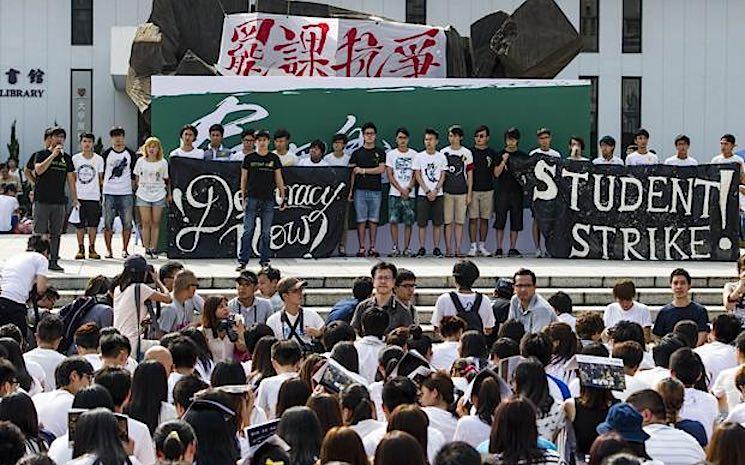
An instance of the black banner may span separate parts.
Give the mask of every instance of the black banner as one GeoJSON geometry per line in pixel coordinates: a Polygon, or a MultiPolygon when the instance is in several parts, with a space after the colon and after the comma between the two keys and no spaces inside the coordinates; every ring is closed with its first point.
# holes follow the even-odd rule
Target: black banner
{"type": "MultiPolygon", "coordinates": [[[[236,258],[243,229],[243,210],[240,191],[241,162],[218,162],[174,157],[170,159],[170,180],[173,190],[173,203],[169,210],[168,235],[168,258],[236,258]]],[[[344,230],[343,219],[347,202],[349,169],[333,167],[290,167],[282,169],[287,195],[287,208],[283,211],[275,210],[271,236],[271,257],[295,258],[318,258],[330,256],[335,249],[344,230]]],[[[253,255],[258,256],[259,228],[257,224],[252,243],[253,255]]]]}
{"type": "Polygon", "coordinates": [[[511,157],[508,165],[523,186],[528,200],[533,206],[534,216],[546,238],[547,250],[552,257],[633,260],[736,260],[739,255],[738,241],[740,228],[738,194],[740,170],[738,163],[684,167],[660,165],[630,166],[594,165],[589,162],[565,160],[541,155],[527,157],[511,157]]]}

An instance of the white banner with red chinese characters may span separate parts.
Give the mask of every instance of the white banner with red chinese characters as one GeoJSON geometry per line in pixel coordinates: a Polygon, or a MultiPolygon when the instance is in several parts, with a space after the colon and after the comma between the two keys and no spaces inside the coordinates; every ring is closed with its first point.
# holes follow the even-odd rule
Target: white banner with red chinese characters
{"type": "Polygon", "coordinates": [[[261,75],[304,76],[441,78],[446,76],[446,37],[443,28],[392,22],[322,18],[251,13],[231,15],[225,18],[219,59],[216,67],[221,74],[249,76],[261,75]]]}

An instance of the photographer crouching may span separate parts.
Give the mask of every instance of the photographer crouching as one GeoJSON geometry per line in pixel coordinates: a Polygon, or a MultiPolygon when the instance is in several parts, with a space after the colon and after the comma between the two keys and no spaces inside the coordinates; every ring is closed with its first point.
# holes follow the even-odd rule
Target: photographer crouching
{"type": "Polygon", "coordinates": [[[215,363],[223,361],[241,360],[246,351],[245,336],[245,324],[241,315],[232,315],[229,310],[225,296],[211,296],[205,300],[199,329],[204,334],[215,363]]]}
{"type": "Polygon", "coordinates": [[[0,325],[10,323],[14,324],[19,328],[26,339],[28,330],[27,318],[27,301],[44,295],[48,287],[47,275],[49,267],[50,241],[38,236],[31,236],[26,251],[8,258],[2,271],[2,276],[0,280],[0,325]]]}

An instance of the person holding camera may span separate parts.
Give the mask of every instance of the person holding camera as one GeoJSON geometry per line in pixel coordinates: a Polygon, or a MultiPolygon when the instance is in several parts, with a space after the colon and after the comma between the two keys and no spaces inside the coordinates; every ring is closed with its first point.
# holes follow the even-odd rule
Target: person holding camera
{"type": "Polygon", "coordinates": [[[124,271],[114,279],[113,286],[114,290],[113,307],[114,318],[113,326],[129,339],[132,349],[134,358],[138,359],[150,346],[155,345],[158,341],[145,341],[142,335],[143,326],[147,326],[151,318],[146,304],[148,301],[168,304],[172,303],[172,298],[165,287],[160,281],[158,274],[153,269],[149,268],[145,258],[137,254],[128,257],[124,264],[124,271]],[[156,290],[145,284],[147,277],[155,284],[156,290]]]}
{"type": "Polygon", "coordinates": [[[48,237],[51,245],[50,258],[48,268],[53,271],[64,272],[63,268],[58,264],[60,240],[65,221],[66,209],[65,182],[69,185],[70,194],[73,207],[79,207],[76,189],[76,180],[74,164],[70,155],[64,152],[64,144],[66,137],[65,129],[57,127],[51,131],[51,143],[50,148],[34,153],[28,165],[32,165],[36,181],[34,192],[34,234],[48,237]]]}
{"type": "Polygon", "coordinates": [[[303,296],[303,289],[307,284],[295,277],[285,277],[278,282],[277,291],[284,303],[282,310],[271,315],[267,320],[266,324],[272,329],[279,340],[295,340],[304,352],[312,351],[313,340],[321,337],[325,322],[314,310],[302,308],[303,296]]]}
{"type": "Polygon", "coordinates": [[[245,337],[245,326],[241,315],[231,315],[227,303],[227,299],[223,296],[211,296],[206,299],[201,317],[201,325],[198,329],[204,334],[215,363],[234,360],[234,352],[241,353],[246,352],[245,337]]]}
{"type": "Polygon", "coordinates": [[[2,271],[2,276],[0,280],[0,326],[9,323],[15,324],[21,331],[25,339],[27,339],[27,310],[26,303],[31,297],[32,291],[36,296],[44,295],[48,287],[48,281],[46,276],[49,266],[50,242],[38,236],[33,236],[29,238],[26,251],[8,258],[2,271]]]}

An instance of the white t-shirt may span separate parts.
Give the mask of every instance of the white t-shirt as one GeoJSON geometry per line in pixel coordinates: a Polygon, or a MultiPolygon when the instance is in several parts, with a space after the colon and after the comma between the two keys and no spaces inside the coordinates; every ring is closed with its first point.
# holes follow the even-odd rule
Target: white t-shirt
{"type": "Polygon", "coordinates": [[[433,355],[430,364],[434,369],[447,371],[449,374],[453,363],[458,357],[458,341],[445,341],[437,344],[433,344],[432,349],[433,355]]]}
{"type": "Polygon", "coordinates": [[[45,276],[48,272],[48,259],[38,252],[27,252],[16,254],[12,254],[6,261],[0,279],[1,296],[17,303],[24,304],[27,300],[35,282],[37,276],[45,276]]]}
{"type": "Polygon", "coordinates": [[[724,370],[719,373],[711,387],[712,394],[719,398],[726,397],[729,411],[732,411],[735,407],[741,403],[741,394],[735,383],[735,378],[741,366],[736,366],[736,367],[724,370]]]}
{"type": "Polygon", "coordinates": [[[739,404],[729,411],[729,413],[725,421],[729,422],[740,423],[741,425],[745,425],[745,403],[741,403],[743,404],[739,404]]]}
{"type": "Polygon", "coordinates": [[[633,376],[625,375],[625,379],[626,383],[624,391],[612,391],[615,398],[625,402],[628,397],[632,394],[639,391],[647,389],[651,389],[653,388],[642,381],[638,379],[633,376]]]}
{"type": "Polygon", "coordinates": [[[104,171],[104,159],[99,155],[94,153],[90,159],[85,157],[81,151],[72,157],[76,175],[76,190],[78,199],[96,201],[100,200],[101,196],[101,188],[99,180],[104,171]]]}
{"type": "Polygon", "coordinates": [[[701,358],[709,380],[709,388],[715,381],[721,372],[728,369],[734,368],[738,366],[735,348],[731,345],[722,343],[718,341],[714,341],[695,348],[694,350],[701,358]]]}
{"type": "Polygon", "coordinates": [[[185,151],[180,147],[170,152],[170,157],[179,157],[195,159],[204,160],[204,150],[194,147],[193,147],[191,151],[185,151]]]}
{"type": "Polygon", "coordinates": [[[132,194],[132,175],[133,163],[136,158],[135,154],[126,148],[122,152],[118,152],[111,148],[104,152],[105,170],[103,188],[103,193],[111,195],[127,195],[132,194]]]}
{"type": "Polygon", "coordinates": [[[12,218],[14,214],[20,207],[19,203],[16,197],[9,195],[0,195],[0,232],[7,232],[12,230],[12,218]]]}
{"type": "Polygon", "coordinates": [[[325,154],[324,161],[330,166],[345,167],[349,165],[349,162],[351,158],[351,154],[344,153],[342,157],[336,157],[333,152],[326,155],[325,154]]]}
{"type": "Polygon", "coordinates": [[[604,312],[603,318],[606,328],[611,328],[621,321],[628,321],[637,323],[643,327],[650,327],[654,324],[652,322],[649,308],[645,305],[637,301],[633,301],[631,308],[625,311],[621,308],[620,304],[616,302],[609,304],[606,308],[604,312]]]}
{"type": "MultiPolygon", "coordinates": [[[[154,445],[147,427],[144,423],[128,417],[128,432],[130,437],[134,443],[134,454],[129,458],[134,459],[132,464],[139,463],[145,465],[154,465],[157,459],[154,445]]],[[[86,455],[71,462],[73,450],[69,443],[69,436],[66,431],[65,434],[56,438],[50,446],[48,454],[57,464],[74,463],[93,463],[91,462],[78,462],[86,455]]]]}
{"type": "Polygon", "coordinates": [[[630,153],[626,158],[626,165],[629,166],[648,165],[659,164],[658,156],[650,152],[645,153],[647,154],[641,154],[637,151],[630,153]]]}
{"type": "MultiPolygon", "coordinates": [[[[431,426],[429,426],[427,430],[427,449],[426,453],[429,463],[434,463],[434,459],[437,453],[445,444],[445,438],[442,433],[431,426]]],[[[385,435],[387,428],[387,423],[384,423],[382,427],[370,433],[363,438],[363,443],[367,456],[374,456],[376,448],[385,435]]]]}
{"type": "Polygon", "coordinates": [[[450,412],[441,408],[429,406],[427,407],[422,407],[422,409],[427,415],[429,419],[429,424],[443,435],[446,442],[452,441],[457,427],[458,419],[450,412]]]}
{"type": "Polygon", "coordinates": [[[41,392],[48,392],[52,390],[47,383],[46,374],[42,366],[33,360],[24,359],[27,371],[34,381],[34,384],[28,394],[32,396],[41,392]]]}
{"type": "Polygon", "coordinates": [[[707,438],[711,439],[713,433],[714,423],[719,415],[717,399],[712,394],[692,388],[685,388],[683,408],[680,411],[680,418],[698,421],[702,424],[707,434],[707,438]]]}
{"type": "MultiPolygon", "coordinates": [[[[391,168],[394,176],[399,185],[406,187],[410,185],[414,176],[413,171],[413,159],[417,156],[417,152],[410,148],[405,152],[399,151],[397,147],[387,152],[386,157],[386,166],[391,168]]],[[[391,184],[389,196],[401,197],[400,191],[391,184]]],[[[411,188],[409,198],[415,198],[415,189],[411,188]]]]}
{"type": "Polygon", "coordinates": [[[265,411],[269,420],[276,418],[276,405],[278,400],[278,396],[281,386],[286,380],[294,378],[298,376],[298,372],[286,372],[270,377],[262,379],[259,385],[256,395],[256,405],[265,411]]]}
{"type": "Polygon", "coordinates": [[[592,163],[595,165],[615,165],[624,166],[624,161],[619,157],[614,155],[610,160],[606,159],[601,155],[600,155],[592,159],[592,163]]]}
{"type": "MultiPolygon", "coordinates": [[[[323,328],[325,321],[314,310],[302,308],[303,324],[303,329],[299,324],[295,331],[305,343],[310,343],[312,338],[305,333],[304,327],[311,327],[317,329],[323,328]]],[[[274,331],[275,337],[280,340],[287,340],[290,336],[290,327],[282,321],[282,316],[285,312],[280,311],[272,314],[267,320],[266,324],[274,331]]],[[[290,324],[294,325],[299,315],[292,315],[287,312],[287,318],[290,324]]]]}
{"type": "Polygon", "coordinates": [[[359,421],[359,422],[355,424],[350,426],[358,435],[363,441],[369,434],[387,426],[386,422],[370,419],[359,421]]]}
{"type": "Polygon", "coordinates": [[[167,193],[165,180],[168,179],[168,165],[167,161],[163,159],[153,162],[149,161],[144,157],[140,157],[135,164],[134,173],[138,178],[137,197],[148,202],[156,202],[161,200],[166,197],[167,193]]]}
{"type": "Polygon", "coordinates": [[[182,379],[186,375],[174,371],[169,374],[167,383],[168,385],[168,403],[174,403],[173,394],[173,390],[177,382],[182,379]]]}
{"type": "Polygon", "coordinates": [[[58,365],[62,363],[66,358],[65,356],[55,350],[41,348],[37,347],[23,354],[24,361],[31,361],[36,363],[41,366],[44,371],[47,384],[50,390],[53,390],[57,388],[55,381],[55,371],[58,365]]]}
{"type": "Polygon", "coordinates": [[[539,147],[534,149],[528,154],[531,155],[540,154],[558,158],[561,158],[561,154],[557,151],[553,149],[550,148],[546,151],[543,150],[539,147]]]}
{"type": "Polygon", "coordinates": [[[305,158],[303,158],[298,162],[296,166],[301,167],[327,167],[328,165],[324,158],[321,158],[318,163],[311,161],[313,160],[309,157],[305,158]]]}
{"type": "Polygon", "coordinates": [[[728,158],[721,154],[720,154],[712,158],[711,164],[718,164],[737,163],[740,167],[742,172],[745,172],[745,164],[742,158],[738,156],[733,154],[732,156],[728,158]]]}
{"type": "MultiPolygon", "coordinates": [[[[448,316],[453,316],[457,315],[457,310],[448,291],[439,297],[436,302],[435,309],[432,315],[431,324],[438,327],[443,317],[448,316]]],[[[484,329],[495,327],[495,318],[491,306],[489,298],[482,294],[482,300],[478,312],[481,318],[484,329]]],[[[463,294],[457,291],[457,295],[463,307],[466,312],[469,312],[475,301],[476,293],[463,294]]]]}
{"type": "Polygon", "coordinates": [[[557,320],[564,323],[568,324],[572,329],[572,331],[576,331],[576,319],[572,314],[568,313],[557,314],[557,320]]]}
{"type": "Polygon", "coordinates": [[[71,407],[75,396],[68,391],[61,389],[55,389],[55,390],[38,394],[32,397],[33,402],[37,412],[39,423],[47,430],[58,437],[66,433],[68,428],[68,412],[71,407]]]}
{"type": "MultiPolygon", "coordinates": [[[[437,151],[430,155],[425,150],[417,154],[413,161],[412,170],[419,170],[426,189],[420,187],[418,196],[426,197],[426,190],[434,190],[438,184],[442,172],[447,171],[448,165],[446,157],[441,152],[437,151]]],[[[443,195],[442,189],[437,191],[437,196],[443,195]]]]}
{"type": "Polygon", "coordinates": [[[697,160],[690,156],[686,156],[688,157],[682,159],[677,156],[678,155],[674,155],[664,160],[664,165],[679,166],[697,166],[698,164],[697,160]]]}
{"type": "Polygon", "coordinates": [[[289,150],[286,154],[282,155],[278,154],[275,150],[274,153],[279,157],[282,167],[287,167],[296,165],[298,161],[297,155],[293,151],[289,150]]]}
{"type": "Polygon", "coordinates": [[[489,440],[491,430],[491,426],[485,423],[477,416],[471,415],[462,417],[458,420],[455,432],[453,437],[453,441],[463,441],[475,448],[476,447],[483,442],[489,440]]]}
{"type": "Polygon", "coordinates": [[[693,465],[705,463],[705,453],[694,437],[684,431],[672,427],[668,425],[654,424],[642,428],[650,437],[645,443],[646,452],[653,459],[658,460],[667,465],[693,465]]]}
{"type": "Polygon", "coordinates": [[[637,371],[634,377],[639,381],[651,387],[651,388],[655,388],[659,382],[666,378],[672,377],[671,376],[670,370],[666,368],[656,366],[650,369],[637,371]]]}
{"type": "Polygon", "coordinates": [[[156,291],[144,284],[140,284],[141,289],[140,296],[140,318],[138,322],[137,318],[137,314],[135,302],[135,285],[133,284],[121,291],[117,285],[114,292],[113,307],[114,320],[113,318],[113,326],[119,330],[124,336],[128,338],[132,347],[132,352],[136,351],[139,329],[140,331],[140,323],[149,315],[145,306],[145,301],[151,297],[156,291]]]}
{"type": "Polygon", "coordinates": [[[385,342],[374,336],[366,336],[354,342],[355,348],[357,349],[359,364],[359,374],[367,379],[371,383],[375,381],[375,376],[378,370],[379,361],[378,360],[379,353],[385,346],[385,342]]]}

